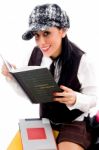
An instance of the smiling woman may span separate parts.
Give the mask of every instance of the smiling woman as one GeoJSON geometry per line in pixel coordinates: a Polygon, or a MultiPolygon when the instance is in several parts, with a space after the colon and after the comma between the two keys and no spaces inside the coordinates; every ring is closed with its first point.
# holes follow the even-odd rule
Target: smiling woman
{"type": "MultiPolygon", "coordinates": [[[[25,40],[29,40],[35,37],[35,41],[37,46],[33,49],[28,65],[43,65],[44,63],[43,59],[46,57],[51,60],[54,67],[53,74],[56,81],[60,87],[61,92],[57,92],[57,91],[53,93],[54,99],[53,97],[53,102],[49,103],[44,103],[40,104],[40,118],[48,118],[51,122],[52,128],[59,131],[58,136],[56,140],[58,148],[58,150],[62,150],[65,146],[65,150],[71,150],[75,148],[77,150],[83,150],[89,148],[91,144],[92,140],[92,135],[91,131],[87,127],[85,117],[87,117],[90,110],[92,108],[96,105],[97,95],[97,87],[95,79],[95,72],[91,71],[93,70],[91,63],[88,62],[87,54],[78,47],[68,39],[67,33],[69,26],[70,28],[70,23],[69,18],[66,12],[60,8],[57,4],[46,4],[42,5],[38,5],[34,8],[29,17],[29,29],[21,36],[25,40]],[[68,115],[66,111],[66,106],[73,112],[66,121],[65,115],[68,115]],[[74,115],[75,115],[75,119],[72,119],[74,115]],[[87,77],[87,82],[86,80],[87,77]],[[61,111],[61,116],[60,114],[61,111]],[[78,116],[79,113],[79,118],[78,116]]],[[[49,66],[51,73],[53,72],[49,66]]]]}
{"type": "MultiPolygon", "coordinates": [[[[69,40],[70,37],[78,43],[85,49],[87,48],[93,51],[90,52],[96,61],[97,56],[95,56],[95,50],[98,49],[96,41],[98,41],[98,28],[95,30],[98,24],[97,19],[98,19],[97,12],[97,4],[93,1],[87,1],[87,2],[76,0],[79,7],[73,7],[77,4],[70,0],[63,6],[64,10],[61,9],[59,5],[51,3],[51,4],[38,5],[34,8],[29,17],[29,29],[23,34],[22,38],[25,40],[30,40],[26,43],[18,40],[21,34],[25,27],[22,22],[22,19],[24,23],[27,16],[23,14],[26,12],[28,5],[29,12],[33,5],[34,6],[34,0],[31,4],[26,1],[13,1],[11,0],[12,6],[18,6],[12,8],[8,7],[10,2],[5,6],[5,2],[7,4],[7,2],[3,1],[4,5],[2,8],[6,8],[6,12],[3,17],[3,25],[3,27],[1,23],[0,33],[1,37],[0,51],[2,52],[2,46],[6,49],[3,53],[7,56],[11,58],[15,62],[19,63],[25,55],[28,57],[29,61],[28,65],[39,65],[48,67],[53,75],[55,80],[58,84],[62,90],[62,92],[57,92],[53,93],[54,98],[52,103],[40,104],[40,117],[49,118],[51,122],[52,128],[59,131],[56,141],[59,150],[62,150],[64,146],[69,150],[73,149],[80,150],[86,149],[90,147],[92,136],[91,132],[88,130],[86,130],[86,123],[85,119],[92,108],[96,105],[97,97],[97,84],[95,72],[92,64],[88,58],[87,53],[82,50],[69,40]],[[75,108],[81,115],[71,122],[65,120],[65,108],[67,107],[75,113],[75,108]],[[70,21],[68,16],[65,10],[65,6],[72,11],[70,12],[71,22],[71,32],[69,29],[70,25],[70,21]],[[29,58],[27,54],[27,50],[31,49],[35,41],[36,48],[35,46],[29,58]],[[92,12],[94,6],[95,6],[96,10],[92,12]],[[94,26],[95,23],[95,29],[92,30],[94,26]],[[25,46],[23,48],[23,42],[25,46]],[[20,55],[21,59],[18,59],[20,55]],[[62,115],[61,119],[60,111],[62,115]]],[[[16,100],[16,104],[18,99],[16,95],[14,96],[9,93],[9,87],[5,86],[4,91],[6,90],[11,97],[10,99],[13,103],[7,99],[8,105],[6,106],[12,107],[10,104],[14,105],[14,100],[16,100]]],[[[11,124],[8,120],[10,130],[15,120],[12,124],[12,118],[16,119],[22,116],[23,105],[20,106],[20,102],[18,103],[22,112],[15,118],[15,116],[12,117],[11,124]]],[[[9,109],[7,112],[10,110],[10,116],[15,114],[19,108],[15,106],[12,115],[12,109],[9,109]]],[[[26,113],[27,108],[29,113],[30,109],[25,101],[23,102],[27,105],[24,111],[26,113]]],[[[34,116],[38,113],[38,110],[35,112],[33,107],[34,116]]],[[[54,3],[59,3],[60,5],[64,5],[59,1],[54,3]]],[[[0,147],[0,150],[6,149],[0,147]]],[[[50,0],[50,2],[54,2],[54,0],[50,0]]],[[[42,1],[36,2],[35,0],[35,4],[40,2],[42,1]]],[[[72,119],[72,115],[68,117],[72,119]]],[[[6,101],[5,97],[2,98],[6,101]]],[[[1,111],[0,114],[4,114],[1,111]]],[[[0,15],[4,13],[1,12],[0,15]]],[[[41,2],[44,3],[44,1],[41,2]]],[[[2,95],[5,96],[5,94],[2,95]]]]}
{"type": "MultiPolygon", "coordinates": [[[[43,5],[39,5],[35,7],[29,17],[29,29],[23,34],[22,38],[25,40],[29,40],[35,36],[35,41],[37,46],[34,49],[32,53],[29,61],[29,65],[42,65],[43,57],[47,56],[51,59],[53,64],[55,69],[53,71],[54,78],[60,87],[62,91],[60,92],[55,91],[53,94],[54,98],[53,97],[53,102],[49,103],[40,104],[40,118],[47,118],[51,121],[52,129],[60,131],[56,140],[58,148],[60,150],[64,149],[71,150],[74,148],[80,150],[86,149],[90,147],[92,140],[92,135],[91,130],[87,128],[85,117],[87,117],[90,110],[92,108],[96,105],[97,97],[97,87],[95,79],[95,73],[91,70],[93,70],[91,63],[89,64],[88,58],[86,53],[69,40],[67,36],[68,28],[70,27],[70,23],[69,18],[65,11],[64,11],[56,4],[45,4],[43,5]],[[67,106],[72,112],[70,116],[66,110],[67,106]],[[65,115],[69,115],[69,119],[65,119],[65,115]],[[75,119],[71,119],[75,116],[75,119]],[[63,115],[60,115],[60,111],[61,113],[63,115]],[[79,132],[81,134],[78,134],[78,130],[79,132]],[[87,82],[86,80],[87,77],[87,82]]],[[[52,70],[50,69],[50,70],[52,74],[52,70]]]]}

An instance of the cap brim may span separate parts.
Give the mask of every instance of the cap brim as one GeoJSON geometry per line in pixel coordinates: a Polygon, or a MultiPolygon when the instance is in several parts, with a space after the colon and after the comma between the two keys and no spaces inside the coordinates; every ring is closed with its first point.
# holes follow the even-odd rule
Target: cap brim
{"type": "Polygon", "coordinates": [[[24,40],[28,40],[32,39],[34,35],[33,32],[34,31],[26,31],[22,36],[23,41],[24,40]]]}
{"type": "Polygon", "coordinates": [[[38,23],[37,26],[36,24],[34,28],[34,26],[32,27],[22,35],[22,39],[24,40],[28,40],[32,39],[35,34],[35,32],[39,31],[43,31],[49,28],[49,26],[41,25],[38,26],[38,23]]]}

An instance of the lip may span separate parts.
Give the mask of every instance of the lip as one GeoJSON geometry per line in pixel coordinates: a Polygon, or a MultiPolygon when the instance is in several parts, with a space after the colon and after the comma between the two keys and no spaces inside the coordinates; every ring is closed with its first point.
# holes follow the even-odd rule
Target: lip
{"type": "Polygon", "coordinates": [[[44,52],[48,51],[50,47],[51,46],[45,46],[47,47],[43,47],[40,49],[44,52]]]}

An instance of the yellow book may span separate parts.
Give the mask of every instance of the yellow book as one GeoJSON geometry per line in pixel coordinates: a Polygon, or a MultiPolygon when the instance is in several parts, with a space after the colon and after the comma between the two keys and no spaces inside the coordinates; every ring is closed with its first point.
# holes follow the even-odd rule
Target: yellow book
{"type": "Polygon", "coordinates": [[[55,139],[56,139],[59,133],[59,131],[55,130],[53,130],[53,134],[55,139]]]}
{"type": "Polygon", "coordinates": [[[7,149],[8,150],[23,150],[22,145],[20,132],[18,131],[11,142],[7,149]]]}

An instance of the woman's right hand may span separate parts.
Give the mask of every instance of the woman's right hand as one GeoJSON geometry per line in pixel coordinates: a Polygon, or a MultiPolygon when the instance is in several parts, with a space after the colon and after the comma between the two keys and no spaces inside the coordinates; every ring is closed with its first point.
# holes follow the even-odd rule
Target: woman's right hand
{"type": "MultiPolygon", "coordinates": [[[[13,78],[11,74],[10,74],[8,69],[4,63],[2,66],[1,72],[7,79],[11,79],[12,81],[13,78]]],[[[12,66],[15,68],[16,68],[13,64],[12,66]]]]}

